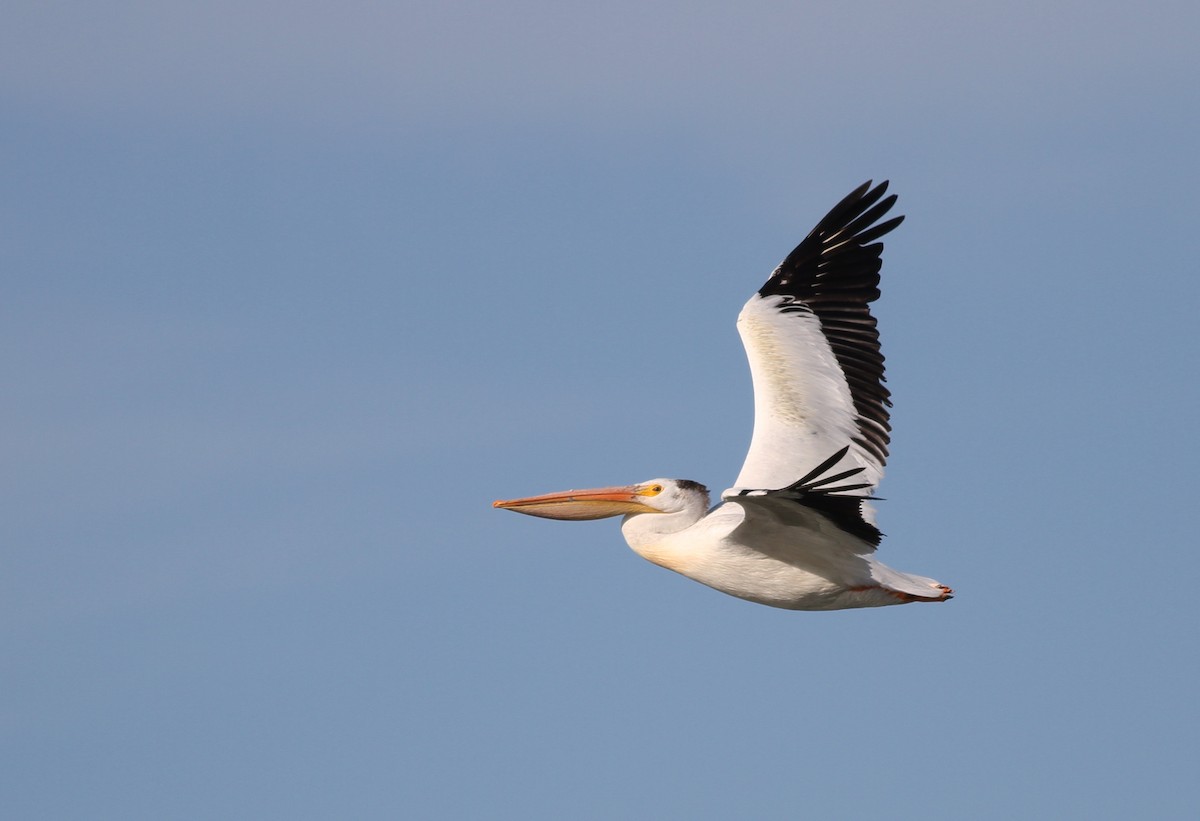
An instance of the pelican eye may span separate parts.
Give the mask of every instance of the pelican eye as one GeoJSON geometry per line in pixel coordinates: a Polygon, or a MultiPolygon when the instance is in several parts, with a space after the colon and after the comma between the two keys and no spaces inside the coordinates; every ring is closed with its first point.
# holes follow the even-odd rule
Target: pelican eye
{"type": "Polygon", "coordinates": [[[639,491],[639,495],[648,496],[655,496],[660,494],[664,489],[661,484],[655,484],[644,488],[639,491]]]}

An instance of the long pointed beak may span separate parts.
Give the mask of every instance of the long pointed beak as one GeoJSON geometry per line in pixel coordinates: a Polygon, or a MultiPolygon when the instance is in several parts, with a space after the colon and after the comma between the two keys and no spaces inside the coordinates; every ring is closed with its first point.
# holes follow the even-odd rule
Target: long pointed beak
{"type": "Polygon", "coordinates": [[[659,512],[642,503],[635,486],[623,486],[569,491],[539,495],[512,500],[496,500],[493,507],[545,518],[564,520],[591,520],[631,513],[659,512]]]}

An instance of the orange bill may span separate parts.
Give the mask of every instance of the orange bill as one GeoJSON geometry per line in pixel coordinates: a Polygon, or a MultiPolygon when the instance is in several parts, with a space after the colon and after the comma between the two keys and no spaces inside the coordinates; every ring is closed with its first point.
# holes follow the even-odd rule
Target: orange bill
{"type": "Polygon", "coordinates": [[[632,513],[650,513],[659,511],[642,503],[646,495],[639,493],[639,486],[625,486],[568,491],[494,502],[494,507],[539,517],[564,520],[591,520],[632,513]]]}

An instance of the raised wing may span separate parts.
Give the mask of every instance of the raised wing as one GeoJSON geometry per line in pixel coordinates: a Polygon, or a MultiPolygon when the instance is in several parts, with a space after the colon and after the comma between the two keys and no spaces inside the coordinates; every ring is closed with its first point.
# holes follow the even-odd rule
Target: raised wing
{"type": "Polygon", "coordinates": [[[877,298],[883,244],[875,241],[899,225],[903,217],[877,222],[892,208],[897,196],[885,196],[887,181],[873,188],[868,181],[836,205],[774,271],[769,279],[744,307],[737,322],[752,372],[755,402],[755,421],[751,446],[734,489],[786,489],[846,447],[836,471],[857,469],[849,495],[868,496],[882,477],[888,451],[890,394],[884,383],[884,363],[875,322],[868,305],[877,298]]]}

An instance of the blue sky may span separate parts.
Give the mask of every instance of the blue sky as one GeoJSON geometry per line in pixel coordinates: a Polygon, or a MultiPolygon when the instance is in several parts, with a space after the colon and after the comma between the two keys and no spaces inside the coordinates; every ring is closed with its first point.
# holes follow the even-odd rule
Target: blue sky
{"type": "Polygon", "coordinates": [[[15,3],[0,34],[0,318],[0,804],[18,818],[538,818],[1193,817],[1197,804],[1195,537],[1188,496],[1195,451],[1198,160],[1197,11],[1186,3],[622,3],[206,3],[15,3]],[[614,522],[553,523],[492,511],[493,498],[670,475],[728,487],[750,441],[750,382],[733,323],[740,305],[829,206],[865,179],[890,179],[906,223],[887,239],[880,316],[896,429],[880,514],[887,563],[948,582],[959,592],[950,604],[804,615],[726,598],[643,562],[626,549],[614,522]]]}

